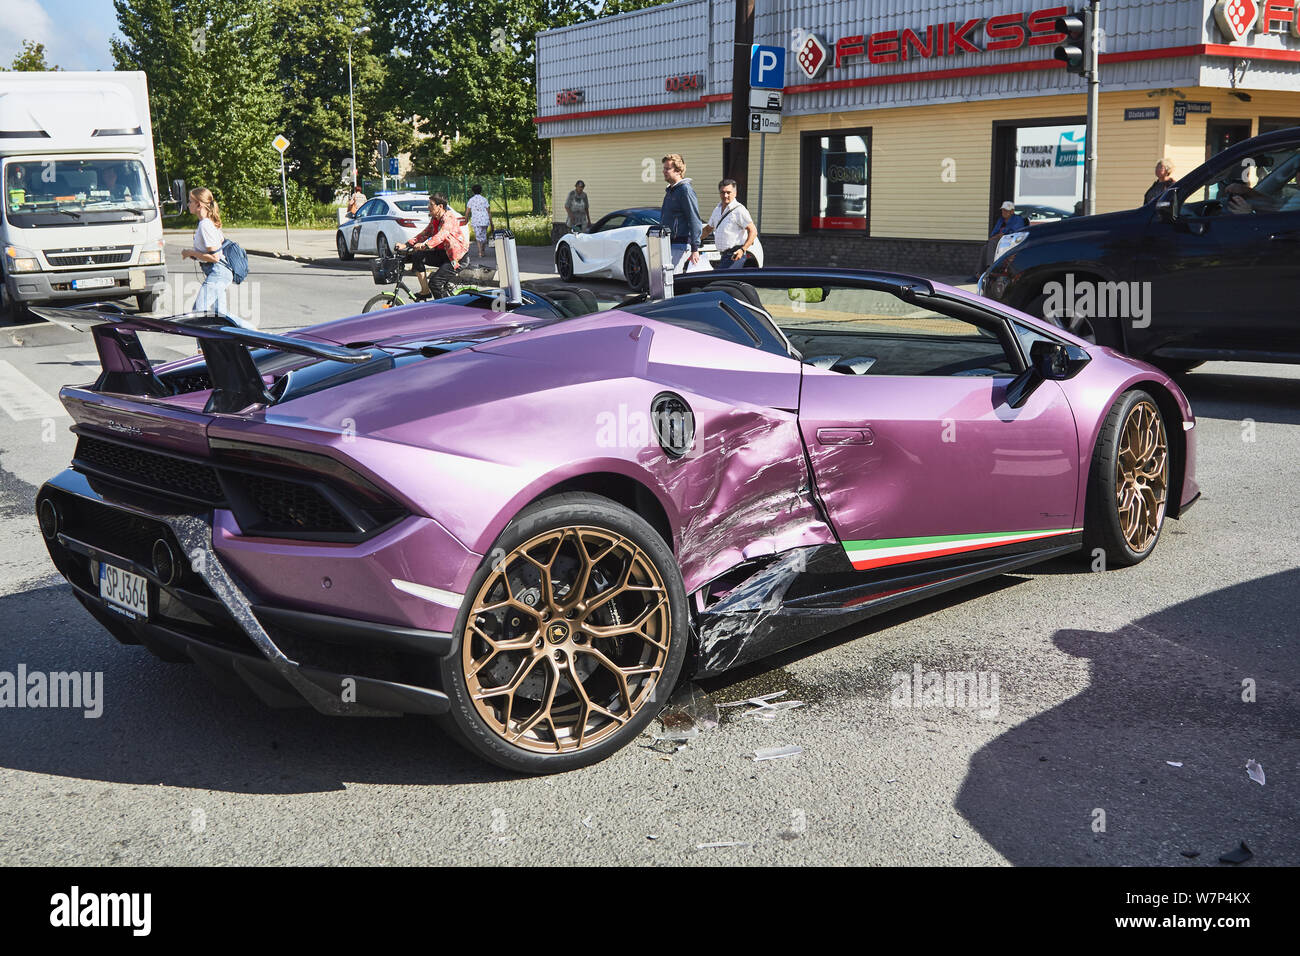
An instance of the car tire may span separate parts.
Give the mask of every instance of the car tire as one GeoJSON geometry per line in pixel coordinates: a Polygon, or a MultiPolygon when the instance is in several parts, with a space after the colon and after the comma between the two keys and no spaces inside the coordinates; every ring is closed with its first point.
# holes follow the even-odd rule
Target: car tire
{"type": "Polygon", "coordinates": [[[343,261],[351,261],[354,257],[353,252],[349,249],[347,241],[342,232],[336,232],[336,247],[339,259],[343,261]]]}
{"type": "Polygon", "coordinates": [[[381,232],[376,237],[376,254],[378,258],[383,259],[391,257],[392,253],[391,247],[386,235],[381,232]]]}
{"type": "Polygon", "coordinates": [[[440,682],[452,705],[439,721],[466,749],[510,771],[535,774],[569,771],[601,761],[634,740],[665,706],[685,660],[689,636],[686,595],[671,547],[645,519],[608,499],[588,493],[564,493],[534,502],[509,523],[471,579],[455,625],[455,651],[439,662],[440,682]]]}
{"type": "Polygon", "coordinates": [[[1143,389],[1131,389],[1118,397],[1104,420],[1090,466],[1085,512],[1084,545],[1092,559],[1100,548],[1109,566],[1132,566],[1145,559],[1156,546],[1166,516],[1171,468],[1168,437],[1164,418],[1154,397],[1143,389]]]}
{"type": "Polygon", "coordinates": [[[154,293],[142,293],[135,296],[138,311],[142,313],[151,313],[155,310],[160,299],[160,293],[152,292],[154,293]]]}
{"type": "Polygon", "coordinates": [[[1120,336],[1113,320],[1097,317],[1089,317],[1048,315],[1046,306],[1050,296],[1045,292],[1041,292],[1022,307],[1022,311],[1049,322],[1066,331],[1088,342],[1117,349],[1121,348],[1120,336]]]}
{"type": "Polygon", "coordinates": [[[647,292],[649,287],[648,276],[648,269],[644,253],[639,245],[630,245],[625,252],[623,263],[624,275],[629,286],[634,292],[647,292]]]}
{"type": "Polygon", "coordinates": [[[563,242],[558,245],[555,256],[557,273],[560,279],[567,282],[572,281],[574,276],[572,250],[569,244],[563,242]]]}
{"type": "Polygon", "coordinates": [[[754,269],[760,267],[756,257],[751,253],[746,253],[745,259],[742,265],[742,268],[747,269],[754,269]]]}

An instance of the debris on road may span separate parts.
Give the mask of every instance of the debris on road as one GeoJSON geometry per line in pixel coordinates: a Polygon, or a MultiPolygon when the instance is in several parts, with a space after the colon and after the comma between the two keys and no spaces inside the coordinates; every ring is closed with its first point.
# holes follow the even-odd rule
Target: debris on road
{"type": "Polygon", "coordinates": [[[728,848],[731,847],[746,847],[751,845],[748,843],[737,841],[720,841],[718,842],[696,844],[696,849],[728,848]]]}
{"type": "Polygon", "coordinates": [[[1238,864],[1245,862],[1253,858],[1253,853],[1243,841],[1238,848],[1220,856],[1218,861],[1223,863],[1238,864]]]}
{"type": "Polygon", "coordinates": [[[803,753],[803,748],[798,745],[787,745],[785,746],[755,749],[752,758],[755,762],[797,756],[803,753]]]}
{"type": "Polygon", "coordinates": [[[1185,857],[1190,859],[1194,859],[1200,856],[1200,851],[1186,851],[1180,851],[1181,855],[1185,857]]]}
{"type": "Polygon", "coordinates": [[[728,702],[717,705],[724,708],[737,707],[748,705],[763,705],[770,701],[780,698],[786,694],[787,690],[782,690],[760,696],[737,701],[728,702]]]}
{"type": "Polygon", "coordinates": [[[1166,763],[1170,766],[1179,768],[1183,767],[1183,762],[1169,761],[1167,759],[1166,763]]]}
{"type": "Polygon", "coordinates": [[[1246,770],[1249,778],[1261,785],[1265,785],[1265,774],[1260,764],[1252,758],[1247,761],[1246,770]]]}

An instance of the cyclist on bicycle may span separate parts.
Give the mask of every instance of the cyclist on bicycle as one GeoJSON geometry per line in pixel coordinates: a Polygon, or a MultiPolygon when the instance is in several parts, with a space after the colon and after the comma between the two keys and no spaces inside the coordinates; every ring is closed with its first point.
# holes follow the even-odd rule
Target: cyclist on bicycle
{"type": "Polygon", "coordinates": [[[454,274],[459,271],[461,259],[467,254],[468,244],[462,234],[459,214],[452,210],[446,197],[440,193],[435,193],[429,198],[428,208],[430,219],[429,224],[408,243],[399,243],[394,250],[402,254],[409,253],[413,268],[422,288],[416,299],[429,299],[432,295],[425,271],[428,266],[438,268],[445,264],[449,264],[454,274]]]}

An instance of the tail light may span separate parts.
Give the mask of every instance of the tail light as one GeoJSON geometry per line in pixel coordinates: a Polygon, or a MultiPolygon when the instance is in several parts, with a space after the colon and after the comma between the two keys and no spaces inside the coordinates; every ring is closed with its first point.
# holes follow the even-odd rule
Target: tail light
{"type": "Polygon", "coordinates": [[[417,224],[415,220],[412,219],[400,218],[396,220],[396,221],[399,226],[406,228],[414,228],[417,224]]]}

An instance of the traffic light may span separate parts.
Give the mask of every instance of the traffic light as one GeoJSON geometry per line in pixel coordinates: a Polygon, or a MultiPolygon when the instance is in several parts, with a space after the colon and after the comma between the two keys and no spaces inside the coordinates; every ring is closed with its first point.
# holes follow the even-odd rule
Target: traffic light
{"type": "Polygon", "coordinates": [[[1065,42],[1055,48],[1054,57],[1064,63],[1068,71],[1082,76],[1087,74],[1092,31],[1090,22],[1091,16],[1089,11],[1084,10],[1064,16],[1057,17],[1054,24],[1057,32],[1065,34],[1066,38],[1065,42]]]}

